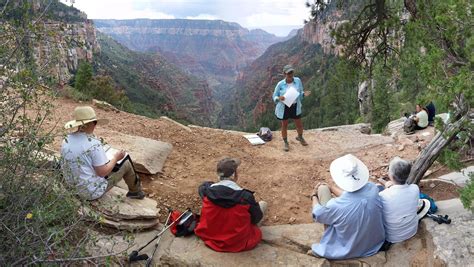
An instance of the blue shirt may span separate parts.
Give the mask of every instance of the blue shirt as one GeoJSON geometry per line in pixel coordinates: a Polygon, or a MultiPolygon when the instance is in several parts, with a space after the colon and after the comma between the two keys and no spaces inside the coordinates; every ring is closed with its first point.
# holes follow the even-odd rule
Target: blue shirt
{"type": "Polygon", "coordinates": [[[328,225],[319,243],[312,244],[312,252],[320,256],[330,259],[345,259],[372,256],[377,253],[385,241],[385,233],[383,224],[382,205],[379,195],[379,191],[375,184],[369,182],[363,187],[357,191],[353,192],[345,192],[339,197],[331,199],[326,206],[316,205],[313,209],[312,213],[315,221],[328,225]]]}
{"type": "MultiPolygon", "coordinates": [[[[276,104],[275,110],[275,114],[279,119],[283,119],[284,115],[285,105],[283,102],[279,101],[279,96],[283,96],[286,92],[288,85],[285,78],[277,84],[274,90],[273,96],[273,100],[276,104]]],[[[296,116],[300,115],[302,111],[301,107],[302,105],[302,101],[304,97],[304,92],[303,85],[301,81],[298,77],[294,77],[293,80],[294,85],[300,94],[296,101],[297,105],[297,109],[296,116]]]]}

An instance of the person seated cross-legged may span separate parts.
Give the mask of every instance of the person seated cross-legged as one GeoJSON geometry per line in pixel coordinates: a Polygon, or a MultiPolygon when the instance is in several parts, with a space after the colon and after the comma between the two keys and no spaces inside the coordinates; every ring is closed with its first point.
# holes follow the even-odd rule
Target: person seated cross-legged
{"type": "Polygon", "coordinates": [[[384,243],[385,235],[382,213],[382,204],[378,195],[379,191],[376,185],[368,181],[369,171],[365,164],[354,156],[349,154],[332,161],[330,168],[331,176],[337,186],[330,186],[322,184],[316,186],[311,197],[313,204],[312,214],[315,221],[327,225],[320,242],[312,245],[312,250],[308,252],[313,256],[331,259],[345,259],[372,256],[378,252],[384,243]]]}
{"type": "Polygon", "coordinates": [[[256,203],[253,192],[242,188],[237,184],[238,176],[237,168],[240,164],[240,159],[224,158],[217,165],[217,171],[219,178],[219,182],[215,183],[211,182],[206,182],[201,185],[198,190],[199,194],[202,199],[202,205],[200,221],[195,230],[195,234],[202,239],[207,246],[216,251],[223,252],[239,252],[253,249],[262,240],[262,234],[257,224],[261,221],[266,209],[267,203],[263,201],[256,203]]]}

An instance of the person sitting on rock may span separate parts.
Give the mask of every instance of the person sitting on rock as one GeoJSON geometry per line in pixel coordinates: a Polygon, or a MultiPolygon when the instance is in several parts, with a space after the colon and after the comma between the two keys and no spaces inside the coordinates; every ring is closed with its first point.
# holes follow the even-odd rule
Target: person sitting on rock
{"type": "Polygon", "coordinates": [[[427,209],[418,211],[420,198],[419,197],[420,190],[416,184],[405,184],[411,171],[411,163],[398,157],[396,157],[390,161],[388,175],[390,181],[378,180],[384,184],[385,189],[379,193],[383,205],[384,225],[386,236],[386,241],[393,243],[401,242],[410,238],[416,234],[419,220],[426,214],[427,209]]]}
{"type": "Polygon", "coordinates": [[[223,252],[239,252],[253,249],[261,240],[262,236],[261,231],[257,225],[261,222],[267,206],[265,201],[256,202],[252,191],[241,188],[237,183],[238,177],[237,167],[241,164],[240,159],[224,158],[217,163],[217,171],[219,178],[219,182],[215,183],[211,182],[205,182],[199,187],[198,192],[202,200],[202,205],[200,221],[195,230],[195,234],[202,239],[207,246],[216,251],[223,252]]]}
{"type": "Polygon", "coordinates": [[[416,114],[413,118],[413,119],[416,123],[416,124],[415,130],[420,130],[425,129],[428,125],[429,124],[428,119],[428,113],[426,109],[424,108],[419,104],[417,104],[416,107],[416,114]]]}
{"type": "Polygon", "coordinates": [[[126,196],[130,198],[139,199],[143,199],[145,195],[141,188],[140,180],[129,160],[124,160],[120,167],[115,164],[126,156],[124,151],[117,152],[110,160],[107,157],[102,144],[100,140],[93,135],[93,133],[98,123],[104,124],[108,123],[108,119],[97,119],[94,109],[88,106],[81,106],[74,109],[74,120],[68,122],[65,126],[66,129],[72,129],[77,127],[76,131],[67,135],[61,146],[62,166],[63,172],[67,183],[75,187],[79,196],[88,200],[94,200],[100,198],[106,192],[119,182],[123,177],[128,187],[129,191],[126,196]]]}
{"type": "Polygon", "coordinates": [[[312,214],[314,221],[327,225],[320,242],[312,245],[311,255],[331,259],[345,259],[372,256],[380,250],[385,240],[385,232],[383,224],[383,217],[382,204],[379,195],[379,190],[376,185],[368,181],[369,171],[366,165],[353,155],[348,154],[333,161],[330,166],[330,174],[336,185],[330,186],[319,183],[314,189],[311,197],[313,203],[312,214]],[[334,194],[335,198],[330,194],[334,194]]]}

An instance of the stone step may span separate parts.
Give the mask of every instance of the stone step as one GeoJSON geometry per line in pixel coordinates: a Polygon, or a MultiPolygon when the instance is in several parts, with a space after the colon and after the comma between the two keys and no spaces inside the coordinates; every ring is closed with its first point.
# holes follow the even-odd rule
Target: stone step
{"type": "Polygon", "coordinates": [[[135,199],[131,199],[126,197],[127,190],[115,186],[102,197],[98,200],[91,203],[96,210],[112,218],[116,218],[117,221],[127,219],[127,220],[134,219],[154,219],[158,218],[160,209],[157,207],[157,203],[154,199],[145,198],[141,200],[135,199]]]}
{"type": "Polygon", "coordinates": [[[432,236],[435,247],[434,256],[446,262],[448,266],[474,266],[474,215],[470,210],[466,210],[459,199],[450,199],[452,200],[438,201],[436,202],[438,209],[437,214],[444,215],[448,215],[451,220],[451,224],[440,224],[428,218],[424,218],[422,221],[428,232],[432,236]]]}

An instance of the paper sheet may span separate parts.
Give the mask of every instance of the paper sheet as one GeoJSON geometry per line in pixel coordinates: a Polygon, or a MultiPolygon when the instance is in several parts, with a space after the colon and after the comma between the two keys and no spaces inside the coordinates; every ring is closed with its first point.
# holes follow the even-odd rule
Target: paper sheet
{"type": "Polygon", "coordinates": [[[299,93],[295,87],[294,86],[290,86],[287,90],[285,94],[284,93],[285,100],[282,101],[286,106],[291,107],[291,105],[295,102],[299,95],[299,93]]]}
{"type": "Polygon", "coordinates": [[[258,135],[254,134],[249,134],[251,135],[244,135],[245,138],[253,145],[258,145],[265,144],[265,140],[264,142],[258,135]]]}

